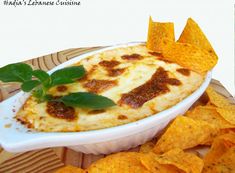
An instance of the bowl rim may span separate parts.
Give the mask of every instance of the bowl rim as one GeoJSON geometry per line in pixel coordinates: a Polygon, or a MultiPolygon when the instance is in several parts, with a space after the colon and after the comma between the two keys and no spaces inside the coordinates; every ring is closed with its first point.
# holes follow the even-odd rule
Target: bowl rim
{"type": "MultiPolygon", "coordinates": [[[[105,142],[113,140],[123,137],[130,136],[137,133],[141,133],[148,129],[153,128],[153,124],[157,125],[156,123],[162,122],[170,115],[179,109],[185,106],[190,101],[194,100],[204,92],[209,84],[212,77],[212,73],[213,72],[209,71],[206,76],[202,84],[195,91],[179,102],[173,106],[158,113],[136,121],[121,125],[102,129],[86,131],[78,132],[29,132],[28,135],[24,141],[10,139],[12,138],[4,139],[0,134],[0,143],[4,149],[15,152],[22,151],[22,148],[28,147],[30,149],[36,149],[49,147],[62,146],[69,146],[89,144],[105,142]]],[[[144,42],[129,42],[131,43],[120,44],[103,48],[93,51],[77,56],[72,59],[65,62],[53,68],[52,70],[48,71],[49,74],[59,69],[75,63],[78,61],[87,57],[104,51],[122,47],[134,46],[137,45],[146,43],[144,42]]],[[[21,91],[18,94],[3,101],[0,105],[12,103],[14,99],[27,94],[21,91]]]]}

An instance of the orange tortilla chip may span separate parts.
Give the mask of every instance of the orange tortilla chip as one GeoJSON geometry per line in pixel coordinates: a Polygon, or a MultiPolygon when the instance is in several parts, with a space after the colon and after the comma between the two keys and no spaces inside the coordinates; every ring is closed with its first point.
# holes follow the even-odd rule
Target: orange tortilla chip
{"type": "Polygon", "coordinates": [[[235,146],[235,133],[233,132],[227,132],[229,133],[219,136],[214,140],[210,150],[207,154],[204,159],[207,163],[212,163],[218,158],[222,156],[231,146],[235,146]]]}
{"type": "Polygon", "coordinates": [[[163,39],[168,39],[168,40],[173,42],[175,41],[174,28],[174,24],[169,22],[170,23],[167,23],[153,22],[152,18],[150,16],[149,21],[148,35],[147,42],[147,48],[153,51],[157,52],[161,52],[162,50],[162,43],[163,39]]]}
{"type": "Polygon", "coordinates": [[[229,134],[225,134],[220,136],[215,139],[210,150],[206,155],[204,159],[204,161],[205,165],[203,169],[203,173],[207,173],[226,172],[230,172],[227,170],[235,170],[235,133],[231,132],[227,133],[229,134]]]}
{"type": "Polygon", "coordinates": [[[200,173],[203,167],[203,163],[202,159],[191,153],[187,153],[180,149],[176,148],[174,149],[169,151],[161,155],[158,155],[151,152],[142,156],[141,159],[142,164],[146,166],[151,172],[155,172],[159,173],[166,172],[175,172],[194,173],[200,173]]]}
{"type": "Polygon", "coordinates": [[[202,120],[214,125],[218,128],[220,129],[235,128],[235,126],[224,119],[217,111],[216,107],[208,106],[197,106],[197,107],[193,109],[193,110],[186,113],[186,116],[196,120],[202,120]]]}
{"type": "Polygon", "coordinates": [[[235,147],[230,148],[217,162],[216,162],[214,167],[212,171],[214,173],[228,172],[234,172],[235,170],[235,147]]]}
{"type": "Polygon", "coordinates": [[[184,67],[199,73],[203,74],[210,70],[215,66],[217,62],[217,58],[213,56],[212,56],[207,52],[193,45],[187,43],[183,43],[175,42],[177,43],[170,42],[166,40],[163,40],[163,45],[162,54],[164,58],[165,59],[169,61],[174,62],[184,67]]]}
{"type": "Polygon", "coordinates": [[[191,18],[190,17],[187,21],[186,25],[177,42],[183,43],[187,43],[198,47],[206,51],[212,56],[214,56],[217,60],[218,58],[215,52],[210,43],[206,37],[197,23],[191,18]]]}
{"type": "Polygon", "coordinates": [[[170,150],[174,148],[186,149],[194,147],[198,145],[203,144],[207,142],[217,134],[217,128],[214,126],[204,121],[196,120],[194,120],[191,118],[183,116],[178,116],[170,125],[166,131],[161,137],[158,141],[154,148],[154,152],[159,153],[163,153],[170,150]]]}
{"type": "Polygon", "coordinates": [[[143,164],[146,169],[152,173],[175,173],[180,172],[180,170],[174,166],[170,165],[162,165],[158,163],[155,159],[157,157],[159,157],[159,155],[154,154],[156,153],[150,152],[149,153],[142,155],[140,159],[142,164],[143,164]]]}
{"type": "Polygon", "coordinates": [[[228,149],[228,151],[224,153],[225,154],[220,157],[222,158],[219,158],[216,162],[211,165],[208,166],[208,165],[204,168],[203,173],[234,173],[235,169],[235,146],[228,149]]]}
{"type": "Polygon", "coordinates": [[[85,173],[85,171],[83,169],[72,166],[68,165],[70,166],[68,166],[63,167],[59,169],[54,173],[85,173]]]}
{"type": "Polygon", "coordinates": [[[141,163],[140,158],[142,155],[142,153],[132,152],[121,152],[119,153],[110,155],[97,161],[92,164],[91,165],[87,170],[90,173],[110,173],[108,172],[117,173],[121,173],[119,172],[127,173],[131,172],[140,173],[149,173],[149,172],[141,163]]]}
{"type": "Polygon", "coordinates": [[[155,145],[155,143],[151,141],[149,141],[141,145],[140,150],[139,152],[142,153],[147,153],[152,151],[155,145]]]}
{"type": "Polygon", "coordinates": [[[230,109],[216,108],[217,111],[225,120],[234,125],[235,128],[235,109],[230,109]]]}
{"type": "Polygon", "coordinates": [[[206,92],[209,98],[209,102],[213,105],[217,106],[215,107],[230,109],[235,109],[235,106],[230,104],[230,102],[223,96],[217,93],[213,88],[209,86],[206,90],[206,92]]]}
{"type": "Polygon", "coordinates": [[[194,154],[190,153],[187,153],[182,150],[178,148],[173,149],[165,153],[160,157],[157,157],[156,159],[158,163],[166,165],[165,164],[173,165],[186,173],[200,173],[203,167],[203,160],[198,157],[194,154]]]}

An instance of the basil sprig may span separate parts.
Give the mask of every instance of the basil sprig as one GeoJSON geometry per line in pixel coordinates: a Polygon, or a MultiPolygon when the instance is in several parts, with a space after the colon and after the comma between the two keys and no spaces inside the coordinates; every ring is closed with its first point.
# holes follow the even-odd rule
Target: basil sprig
{"type": "Polygon", "coordinates": [[[10,64],[1,68],[0,69],[0,81],[5,82],[17,82],[21,83],[21,89],[26,92],[32,91],[32,95],[37,98],[38,102],[50,101],[51,100],[55,101],[62,102],[66,105],[76,107],[95,109],[102,109],[116,105],[113,101],[106,97],[87,92],[83,92],[71,93],[65,96],[59,97],[61,98],[54,99],[53,96],[47,94],[48,90],[52,87],[65,84],[72,83],[81,78],[86,74],[86,72],[83,66],[73,66],[60,69],[54,72],[50,75],[42,70],[33,70],[30,65],[22,63],[13,63],[15,64],[10,64]]]}
{"type": "Polygon", "coordinates": [[[59,98],[58,101],[60,101],[64,103],[65,105],[74,107],[89,108],[97,110],[106,108],[114,105],[114,102],[106,97],[100,95],[98,96],[95,94],[87,92],[78,92],[76,93],[72,93],[63,97],[59,98]]]}
{"type": "Polygon", "coordinates": [[[31,80],[32,77],[32,73],[33,69],[29,65],[22,63],[16,63],[14,64],[10,64],[4,67],[0,68],[0,80],[4,82],[20,82],[22,83],[26,81],[31,80]]]}

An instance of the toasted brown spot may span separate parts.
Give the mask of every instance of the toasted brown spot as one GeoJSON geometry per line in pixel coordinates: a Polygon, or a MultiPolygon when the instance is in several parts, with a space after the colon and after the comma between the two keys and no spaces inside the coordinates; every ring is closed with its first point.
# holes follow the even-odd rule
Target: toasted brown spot
{"type": "Polygon", "coordinates": [[[115,60],[107,61],[108,60],[104,60],[100,62],[99,61],[99,65],[100,65],[107,68],[112,68],[120,64],[120,62],[115,60]]]}
{"type": "Polygon", "coordinates": [[[84,87],[88,89],[88,91],[95,93],[100,93],[109,89],[117,85],[117,81],[113,80],[99,80],[93,79],[89,81],[83,85],[84,87]]]}
{"type": "Polygon", "coordinates": [[[87,72],[83,77],[77,80],[79,82],[83,82],[89,79],[88,78],[87,72]]]}
{"type": "Polygon", "coordinates": [[[181,82],[177,79],[173,78],[169,78],[171,79],[166,80],[167,84],[177,86],[181,85],[181,82]]]}
{"type": "Polygon", "coordinates": [[[119,115],[118,118],[120,120],[124,120],[129,118],[125,115],[119,115]]]}
{"type": "Polygon", "coordinates": [[[104,110],[91,110],[93,111],[89,111],[88,114],[97,114],[104,113],[106,111],[104,110]]]}
{"type": "Polygon", "coordinates": [[[157,57],[158,60],[163,61],[166,63],[173,63],[171,61],[164,59],[163,55],[161,53],[157,52],[147,52],[150,54],[157,57]]]}
{"type": "Polygon", "coordinates": [[[63,85],[59,86],[58,85],[56,89],[58,90],[56,91],[63,92],[64,92],[68,89],[67,86],[63,85]]]}
{"type": "Polygon", "coordinates": [[[118,103],[121,105],[124,104],[126,104],[133,108],[137,108],[141,107],[144,103],[150,100],[159,95],[166,93],[170,91],[168,87],[168,85],[180,85],[181,83],[180,81],[174,78],[169,78],[167,71],[166,71],[161,67],[156,70],[156,71],[152,76],[150,80],[149,80],[144,84],[134,89],[128,93],[123,94],[121,97],[121,98],[118,103]]]}
{"type": "Polygon", "coordinates": [[[42,120],[46,118],[47,117],[44,117],[40,116],[39,119],[42,120]]]}
{"type": "Polygon", "coordinates": [[[163,61],[166,63],[172,63],[174,62],[164,59],[164,57],[158,57],[158,60],[163,61]]]}
{"type": "Polygon", "coordinates": [[[92,74],[97,68],[97,65],[93,65],[90,69],[90,70],[86,72],[86,74],[81,78],[77,80],[80,82],[82,82],[87,81],[92,74]]]}
{"type": "Polygon", "coordinates": [[[190,70],[185,68],[180,68],[176,70],[178,72],[185,76],[189,76],[190,74],[190,70]]]}
{"type": "Polygon", "coordinates": [[[123,72],[124,74],[125,68],[121,68],[123,69],[108,69],[107,71],[109,76],[114,77],[121,75],[123,72]]]}
{"type": "Polygon", "coordinates": [[[99,64],[104,67],[105,67],[106,70],[108,74],[108,76],[115,77],[121,75],[125,70],[124,68],[120,69],[115,69],[113,68],[121,63],[118,61],[113,60],[109,61],[103,60],[105,61],[101,61],[99,64]]]}
{"type": "Polygon", "coordinates": [[[29,128],[33,127],[34,126],[25,119],[26,118],[20,117],[15,117],[17,121],[18,121],[23,125],[24,125],[29,128]]]}
{"type": "Polygon", "coordinates": [[[67,107],[64,103],[60,102],[51,101],[47,103],[47,110],[46,108],[47,113],[56,118],[59,118],[68,120],[72,120],[76,119],[75,113],[75,109],[72,107],[68,106],[67,107]]]}
{"type": "Polygon", "coordinates": [[[161,57],[163,55],[161,53],[157,52],[147,52],[150,54],[154,56],[161,57]]]}
{"type": "Polygon", "coordinates": [[[125,55],[121,56],[122,59],[127,60],[138,60],[143,59],[143,56],[142,56],[138,54],[133,54],[129,55],[125,55]]]}

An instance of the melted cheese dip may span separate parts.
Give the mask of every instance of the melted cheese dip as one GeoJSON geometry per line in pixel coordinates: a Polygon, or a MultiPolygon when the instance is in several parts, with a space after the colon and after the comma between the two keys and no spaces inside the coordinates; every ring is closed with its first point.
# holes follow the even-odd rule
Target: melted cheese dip
{"type": "Polygon", "coordinates": [[[204,76],[184,68],[174,63],[164,61],[160,54],[148,50],[145,45],[139,45],[123,48],[118,48],[93,55],[82,60],[74,65],[83,65],[87,72],[86,76],[74,83],[54,87],[50,89],[48,94],[55,96],[61,96],[76,92],[89,91],[112,99],[118,105],[102,110],[93,110],[68,107],[62,104],[58,104],[50,102],[38,103],[31,95],[16,116],[17,119],[30,127],[40,131],[52,131],[56,132],[79,131],[85,131],[106,128],[120,125],[136,121],[155,114],[173,106],[188,96],[200,86],[204,80],[204,76]]]}

